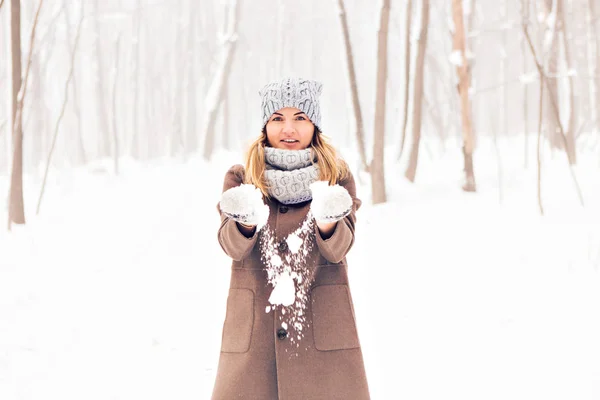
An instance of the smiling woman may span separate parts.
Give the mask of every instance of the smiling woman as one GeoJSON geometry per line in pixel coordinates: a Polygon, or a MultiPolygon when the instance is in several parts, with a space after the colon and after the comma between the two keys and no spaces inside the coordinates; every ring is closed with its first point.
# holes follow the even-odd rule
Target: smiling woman
{"type": "Polygon", "coordinates": [[[348,281],[346,257],[354,243],[355,213],[362,203],[356,196],[355,183],[347,165],[322,134],[319,101],[322,86],[319,82],[298,78],[287,78],[266,85],[260,92],[263,115],[261,135],[251,144],[246,157],[246,166],[235,165],[226,172],[221,200],[218,206],[221,217],[218,239],[223,250],[232,258],[230,287],[222,336],[221,351],[212,400],[249,399],[290,400],[325,399],[368,400],[369,394],[348,281]]]}

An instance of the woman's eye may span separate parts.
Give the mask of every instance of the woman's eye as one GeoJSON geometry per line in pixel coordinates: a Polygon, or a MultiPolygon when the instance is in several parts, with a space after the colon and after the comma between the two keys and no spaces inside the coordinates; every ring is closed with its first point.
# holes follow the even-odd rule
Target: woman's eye
{"type": "Polygon", "coordinates": [[[280,121],[281,119],[281,117],[275,117],[271,120],[274,121],[280,121]]]}
{"type": "Polygon", "coordinates": [[[305,120],[305,117],[301,116],[298,116],[298,120],[305,120]]]}

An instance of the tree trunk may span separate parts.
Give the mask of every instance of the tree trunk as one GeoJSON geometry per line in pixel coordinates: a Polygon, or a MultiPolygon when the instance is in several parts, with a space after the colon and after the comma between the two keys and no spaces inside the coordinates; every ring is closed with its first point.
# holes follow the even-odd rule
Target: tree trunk
{"type": "MultiPolygon", "coordinates": [[[[593,76],[595,76],[595,93],[596,107],[600,104],[600,40],[598,36],[600,33],[600,29],[597,28],[597,25],[600,25],[600,16],[598,13],[598,4],[596,4],[596,0],[590,0],[589,3],[591,15],[593,23],[592,30],[594,34],[596,49],[595,56],[596,56],[594,73],[593,76]]],[[[596,120],[595,123],[595,128],[599,131],[599,125],[600,121],[596,120]]],[[[598,118],[598,109],[596,108],[596,114],[598,118]]]]}
{"type": "Polygon", "coordinates": [[[375,107],[373,158],[371,162],[370,168],[372,187],[372,203],[375,204],[386,202],[384,157],[385,137],[386,100],[387,66],[387,51],[388,33],[390,9],[390,0],[383,0],[381,9],[379,29],[378,33],[377,72],[376,102],[375,107]]]}
{"type": "Polygon", "coordinates": [[[410,37],[412,22],[412,0],[408,0],[407,4],[406,15],[405,45],[406,52],[405,57],[405,72],[404,105],[404,117],[402,129],[400,148],[398,159],[400,159],[402,155],[405,143],[407,126],[409,105],[410,85],[411,50],[410,37]]]}
{"type": "Polygon", "coordinates": [[[30,135],[31,140],[30,151],[31,156],[30,158],[31,166],[36,166],[43,157],[44,152],[44,138],[46,135],[46,119],[47,109],[44,104],[43,79],[42,71],[44,66],[40,65],[41,58],[38,54],[32,62],[32,80],[30,88],[32,97],[36,100],[31,105],[31,111],[30,115],[33,120],[33,124],[30,135]]]}
{"type": "Polygon", "coordinates": [[[140,58],[140,36],[142,20],[141,19],[141,0],[137,0],[136,4],[136,8],[133,20],[134,19],[135,33],[132,39],[133,43],[132,57],[133,63],[130,73],[131,73],[133,96],[133,100],[131,104],[132,131],[131,152],[132,157],[138,159],[142,158],[141,145],[141,139],[139,136],[139,106],[140,58]]]}
{"type": "Polygon", "coordinates": [[[230,136],[231,132],[229,130],[229,115],[228,86],[229,86],[227,81],[225,84],[225,93],[223,100],[221,104],[222,124],[222,133],[221,137],[222,143],[222,147],[227,150],[231,150],[231,144],[230,136]]]}
{"type": "Polygon", "coordinates": [[[587,50],[587,72],[590,77],[595,77],[590,83],[588,87],[589,93],[589,116],[593,124],[592,128],[593,132],[597,132],[598,128],[598,112],[597,108],[599,104],[597,95],[599,91],[599,81],[600,77],[598,77],[598,62],[594,58],[594,46],[595,48],[596,56],[600,57],[600,42],[597,37],[594,24],[596,20],[595,6],[594,3],[597,0],[589,0],[590,21],[586,24],[587,36],[586,44],[587,50]]]}
{"type": "Polygon", "coordinates": [[[116,39],[115,46],[114,69],[113,67],[114,75],[113,79],[112,98],[112,129],[113,133],[114,155],[114,165],[115,175],[119,175],[119,162],[120,152],[118,136],[117,125],[118,116],[116,103],[117,95],[119,63],[120,43],[120,34],[116,39]]]}
{"type": "Polygon", "coordinates": [[[537,191],[538,205],[540,210],[540,214],[544,216],[544,211],[542,202],[541,189],[541,140],[543,115],[544,85],[542,81],[543,77],[544,76],[540,76],[540,84],[539,107],[538,129],[537,142],[537,191]]]}
{"type": "MultiPolygon", "coordinates": [[[[71,86],[73,94],[73,101],[74,113],[77,119],[77,130],[76,134],[77,138],[77,146],[80,157],[80,164],[87,164],[87,158],[83,138],[83,132],[82,121],[78,96],[76,73],[73,73],[71,86]]],[[[67,4],[63,3],[64,16],[66,25],[67,38],[71,38],[71,28],[69,12],[69,7],[67,4]]],[[[69,42],[68,45],[71,56],[74,60],[76,56],[74,47],[69,42]]],[[[82,9],[81,12],[84,13],[84,3],[81,4],[82,9]]]]}
{"type": "Polygon", "coordinates": [[[466,176],[466,180],[462,190],[472,192],[476,191],[476,187],[473,166],[474,137],[473,137],[469,95],[470,81],[470,73],[468,63],[465,52],[465,32],[463,19],[462,0],[453,0],[453,19],[455,28],[453,42],[453,51],[460,51],[462,60],[461,64],[456,67],[459,78],[459,82],[458,89],[460,94],[461,106],[461,116],[463,139],[464,168],[466,176]]]}
{"type": "MultiPolygon", "coordinates": [[[[501,77],[500,82],[507,82],[508,72],[508,28],[504,27],[502,35],[502,48],[500,58],[501,68],[501,77]]],[[[501,93],[501,105],[502,127],[499,132],[503,135],[507,135],[508,131],[508,111],[507,113],[508,106],[507,85],[503,83],[500,87],[501,93]]],[[[503,0],[503,9],[501,19],[505,24],[508,19],[508,0],[503,0]]]]}
{"type": "Polygon", "coordinates": [[[12,117],[11,121],[12,125],[13,158],[9,199],[9,208],[8,229],[11,230],[11,223],[21,224],[25,224],[23,193],[22,166],[23,160],[23,134],[20,119],[22,122],[19,98],[19,92],[21,88],[22,80],[21,49],[20,6],[20,0],[11,0],[11,14],[10,18],[11,22],[11,49],[12,71],[12,117]]]}
{"type": "MultiPolygon", "coordinates": [[[[183,93],[184,87],[183,83],[184,77],[180,69],[187,70],[188,55],[184,49],[183,38],[183,28],[182,23],[175,24],[175,40],[174,47],[177,51],[172,55],[173,69],[174,92],[170,93],[173,99],[172,116],[172,122],[171,133],[168,138],[169,140],[170,156],[174,158],[178,154],[184,152],[183,127],[183,113],[184,97],[183,93]],[[181,69],[180,56],[184,58],[184,64],[181,69]]],[[[183,15],[183,3],[179,2],[178,12],[183,15]]]]}
{"type": "MultiPolygon", "coordinates": [[[[476,6],[477,8],[476,0],[470,0],[470,12],[466,21],[465,32],[465,42],[466,52],[468,51],[473,59],[468,63],[469,85],[471,88],[473,73],[472,66],[476,64],[475,59],[475,54],[477,54],[475,47],[476,35],[472,33],[475,31],[474,22],[475,24],[476,6]]],[[[480,114],[479,113],[476,108],[478,102],[470,100],[471,130],[473,133],[474,146],[475,144],[475,133],[477,120],[475,116],[480,114]]],[[[504,44],[504,52],[506,53],[507,44],[504,44]]],[[[508,15],[508,3],[506,6],[506,15],[508,15]]],[[[505,114],[507,109],[505,105],[505,114]]],[[[508,120],[506,116],[504,120],[508,120]]],[[[509,125],[506,123],[505,127],[509,125]]],[[[505,103],[506,105],[506,98],[505,103]]]]}
{"type": "Polygon", "coordinates": [[[230,0],[227,11],[228,15],[228,22],[225,28],[225,39],[221,53],[220,61],[206,99],[207,107],[207,115],[204,126],[203,132],[205,139],[204,143],[203,156],[206,161],[210,160],[214,147],[215,128],[218,114],[219,106],[225,95],[226,82],[229,77],[233,61],[237,40],[237,28],[240,0],[230,0]]]}
{"type": "Polygon", "coordinates": [[[109,157],[111,153],[110,132],[108,118],[108,104],[106,100],[105,81],[105,72],[103,60],[103,54],[101,42],[100,19],[98,0],[95,0],[93,23],[95,32],[94,41],[94,47],[96,58],[94,76],[97,98],[96,104],[97,108],[96,110],[98,117],[98,156],[102,158],[109,157]]]}
{"type": "Polygon", "coordinates": [[[362,168],[366,170],[368,169],[364,135],[364,126],[361,107],[358,94],[357,83],[352,46],[350,40],[345,7],[344,0],[338,0],[339,14],[342,29],[345,51],[346,49],[346,58],[348,74],[350,82],[353,109],[355,118],[356,128],[356,136],[362,168]]]}
{"type": "MultiPolygon", "coordinates": [[[[29,140],[24,139],[23,147],[24,152],[28,149],[29,157],[24,154],[23,157],[24,161],[29,159],[29,166],[34,169],[43,158],[44,150],[44,138],[46,135],[46,116],[48,112],[43,100],[44,95],[43,88],[43,73],[45,65],[41,65],[42,57],[42,49],[41,42],[38,41],[39,50],[32,57],[31,70],[28,88],[32,100],[30,103],[29,111],[27,114],[28,119],[31,120],[31,128],[27,130],[27,122],[22,127],[24,138],[25,139],[29,133],[29,140]]],[[[28,20],[32,21],[35,17],[36,8],[31,6],[28,12],[28,20]]],[[[43,47],[47,52],[51,52],[51,46],[45,43],[43,47]]],[[[27,172],[27,165],[25,165],[23,172],[27,172]]]]}
{"type": "MultiPolygon", "coordinates": [[[[215,56],[212,46],[217,42],[216,37],[218,33],[218,28],[216,21],[213,1],[207,2],[197,2],[198,6],[202,7],[198,15],[199,20],[197,25],[201,33],[198,45],[199,53],[199,67],[200,71],[197,75],[199,82],[199,95],[202,103],[205,103],[212,80],[213,70],[213,60],[215,56]]],[[[198,137],[197,141],[200,145],[201,137],[198,137]]],[[[202,118],[206,118],[208,115],[202,115],[202,118]]],[[[201,130],[198,136],[202,135],[201,130]]],[[[202,121],[201,129],[204,124],[202,121]]],[[[202,104],[202,108],[206,105],[202,104]]]]}
{"type": "Polygon", "coordinates": [[[287,31],[285,11],[285,1],[281,0],[282,1],[277,1],[277,23],[276,40],[274,40],[275,45],[274,54],[275,58],[274,73],[275,76],[282,76],[284,72],[284,67],[286,55],[285,53],[286,45],[286,35],[287,31]]]}
{"type": "Polygon", "coordinates": [[[41,9],[43,4],[43,0],[39,1],[32,27],[29,41],[30,45],[24,80],[21,80],[21,63],[20,18],[20,5],[18,0],[11,0],[11,35],[12,73],[13,89],[12,93],[13,107],[12,113],[13,131],[13,162],[11,176],[11,183],[9,197],[9,206],[8,229],[10,231],[12,223],[25,224],[23,193],[23,133],[22,129],[24,104],[32,61],[32,56],[34,51],[35,35],[41,9]],[[18,60],[14,59],[18,56],[18,60]]]}
{"type": "MultiPolygon", "coordinates": [[[[558,73],[558,57],[559,43],[557,37],[559,29],[557,17],[552,18],[553,6],[553,2],[558,0],[544,0],[546,16],[546,21],[550,21],[551,25],[546,27],[546,36],[550,39],[546,43],[547,47],[542,54],[542,59],[547,58],[547,64],[545,69],[548,80],[549,89],[545,91],[547,98],[544,102],[546,108],[544,111],[547,137],[552,147],[560,149],[563,148],[560,138],[559,128],[560,108],[558,116],[552,109],[552,104],[560,104],[559,99],[557,79],[558,73]]],[[[559,13],[558,9],[553,12],[559,13]]],[[[559,7],[560,3],[555,5],[559,7]]]]}
{"type": "Polygon", "coordinates": [[[196,98],[198,91],[198,85],[195,55],[199,47],[196,42],[196,14],[197,2],[194,0],[190,0],[190,7],[188,33],[188,47],[187,52],[188,56],[187,75],[187,86],[186,90],[187,98],[187,122],[185,140],[185,154],[189,154],[197,150],[198,144],[196,123],[197,125],[197,103],[196,98]]]}
{"type": "MultiPolygon", "coordinates": [[[[524,168],[528,168],[529,136],[529,128],[528,105],[528,85],[526,82],[523,86],[524,93],[523,96],[523,126],[524,132],[524,168]]],[[[523,41],[521,41],[521,45],[523,65],[523,74],[528,74],[528,69],[526,43],[523,41]]],[[[529,0],[522,0],[522,9],[521,11],[523,19],[528,20],[529,16],[529,0]]]]}
{"type": "Polygon", "coordinates": [[[406,178],[412,182],[415,181],[416,172],[418,161],[422,119],[422,109],[424,86],[424,66],[427,44],[429,17],[429,0],[422,0],[421,22],[420,33],[418,43],[418,49],[415,72],[415,76],[413,93],[412,140],[411,150],[408,167],[405,173],[406,178]]]}
{"type": "Polygon", "coordinates": [[[563,0],[557,0],[558,2],[557,18],[560,22],[565,56],[566,65],[569,83],[569,108],[570,108],[567,132],[565,132],[566,140],[566,150],[570,164],[576,164],[576,148],[575,137],[577,110],[574,92],[574,79],[570,72],[570,71],[573,66],[573,58],[571,54],[569,41],[567,36],[568,32],[565,22],[564,12],[564,4],[563,0]]]}
{"type": "MultiPolygon", "coordinates": [[[[62,13],[64,8],[64,2],[61,6],[61,11],[55,14],[54,18],[48,23],[49,27],[44,36],[44,45],[40,47],[40,59],[42,47],[45,51],[44,60],[39,62],[39,67],[43,70],[47,69],[51,59],[53,52],[54,45],[56,41],[58,20],[62,13]]],[[[52,129],[49,127],[53,124],[51,119],[52,115],[51,110],[41,102],[38,102],[42,111],[40,115],[44,124],[43,135],[40,139],[40,153],[38,157],[36,157],[35,167],[38,167],[44,161],[52,139],[52,129]]],[[[43,80],[41,84],[47,85],[47,80],[43,80]]],[[[41,75],[37,75],[41,79],[41,75]]]]}

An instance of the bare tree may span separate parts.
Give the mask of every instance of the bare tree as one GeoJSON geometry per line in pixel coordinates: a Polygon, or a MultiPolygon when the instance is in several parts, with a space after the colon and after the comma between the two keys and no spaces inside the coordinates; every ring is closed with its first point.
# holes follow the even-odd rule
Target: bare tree
{"type": "Polygon", "coordinates": [[[286,7],[285,1],[277,1],[277,26],[275,46],[274,52],[275,56],[275,60],[274,71],[276,76],[280,76],[283,74],[286,56],[285,52],[286,46],[285,47],[287,28],[286,30],[285,5],[286,7]]]}
{"type": "Polygon", "coordinates": [[[213,152],[214,144],[215,130],[219,106],[225,95],[226,82],[229,77],[238,38],[237,31],[239,8],[240,0],[229,0],[227,8],[228,19],[225,28],[225,37],[223,47],[220,56],[220,61],[213,79],[206,99],[208,116],[205,119],[204,129],[202,130],[205,139],[204,144],[203,155],[204,159],[209,160],[213,152]]]}
{"type": "Polygon", "coordinates": [[[542,128],[543,114],[544,86],[540,80],[539,110],[538,126],[537,145],[537,192],[538,204],[540,211],[541,215],[544,215],[544,211],[542,202],[541,191],[541,144],[542,128]]]}
{"type": "Polygon", "coordinates": [[[115,174],[119,174],[119,160],[120,152],[118,136],[117,123],[117,108],[116,104],[117,95],[119,63],[120,45],[121,35],[119,34],[115,41],[115,54],[113,72],[112,104],[112,129],[113,133],[114,155],[114,166],[115,174]]]}
{"type": "MultiPolygon", "coordinates": [[[[529,126],[528,103],[528,85],[526,82],[523,86],[524,95],[523,93],[523,109],[524,143],[524,167],[527,168],[528,167],[529,137],[529,126]]],[[[523,64],[523,74],[527,74],[528,72],[527,52],[526,43],[523,41],[521,41],[521,48],[523,64]]],[[[521,5],[521,9],[522,19],[526,22],[529,18],[529,0],[522,0],[521,5]]]]}
{"type": "Polygon", "coordinates": [[[600,30],[598,27],[600,24],[600,16],[598,13],[598,8],[597,0],[589,0],[589,7],[591,20],[590,21],[590,29],[595,42],[595,54],[596,58],[592,76],[596,77],[594,80],[595,85],[594,90],[596,107],[594,109],[596,120],[594,120],[595,128],[597,130],[599,129],[598,124],[598,112],[597,108],[600,103],[600,40],[598,37],[600,30]]]}
{"type": "MultiPolygon", "coordinates": [[[[73,106],[75,115],[77,119],[77,141],[80,157],[80,161],[83,165],[87,163],[87,159],[85,147],[83,141],[83,132],[82,119],[80,109],[80,103],[78,97],[78,88],[76,74],[73,74],[71,86],[73,95],[73,106]]],[[[69,8],[67,4],[63,1],[64,17],[66,26],[67,38],[71,37],[71,28],[69,8]]],[[[76,59],[75,50],[69,42],[69,50],[73,59],[76,59]]],[[[82,3],[82,13],[84,4],[82,3]]]]}
{"type": "Polygon", "coordinates": [[[568,158],[572,164],[576,164],[576,158],[575,135],[577,114],[574,91],[574,79],[570,71],[573,66],[573,60],[567,35],[567,28],[564,15],[565,13],[563,0],[555,0],[558,2],[557,11],[557,19],[559,19],[561,27],[561,34],[563,41],[564,50],[569,84],[569,103],[570,109],[568,127],[566,133],[566,151],[568,155],[568,158]]]}
{"type": "Polygon", "coordinates": [[[141,0],[137,0],[133,19],[135,28],[134,29],[135,34],[132,39],[133,47],[131,60],[133,64],[130,71],[132,84],[133,98],[131,105],[132,130],[131,149],[131,155],[135,158],[141,158],[141,139],[139,135],[139,121],[140,107],[139,103],[140,69],[141,56],[140,55],[140,46],[142,17],[141,0]]]}
{"type": "Polygon", "coordinates": [[[379,29],[378,33],[377,72],[377,78],[374,131],[373,158],[371,162],[370,168],[372,187],[372,203],[375,204],[386,202],[384,166],[385,125],[387,74],[387,51],[388,33],[390,9],[390,0],[383,0],[381,9],[379,29]]]}
{"type": "Polygon", "coordinates": [[[367,170],[367,164],[364,134],[364,126],[361,108],[358,94],[357,83],[352,46],[350,40],[346,12],[344,4],[344,0],[338,0],[339,14],[342,30],[346,55],[346,59],[351,91],[353,109],[356,123],[356,136],[360,158],[363,169],[367,170]]]}
{"type": "Polygon", "coordinates": [[[94,75],[94,81],[96,89],[97,98],[96,105],[96,110],[98,118],[99,127],[98,136],[98,155],[101,157],[107,157],[111,154],[110,143],[110,132],[108,118],[108,105],[106,99],[105,81],[106,81],[102,46],[100,39],[101,32],[100,25],[100,19],[99,0],[94,0],[94,6],[93,24],[94,30],[94,47],[96,59],[94,75]]]}
{"type": "MultiPolygon", "coordinates": [[[[508,37],[509,33],[508,20],[508,14],[509,0],[503,0],[501,19],[505,24],[502,34],[502,48],[500,56],[500,61],[501,65],[500,69],[501,73],[501,82],[506,82],[508,78],[508,37]]],[[[500,131],[505,135],[508,131],[508,106],[507,85],[503,83],[500,87],[501,93],[501,102],[502,128],[500,131]]]]}
{"type": "Polygon", "coordinates": [[[25,224],[24,202],[23,195],[23,133],[22,129],[23,119],[23,110],[35,41],[35,34],[43,1],[44,0],[40,0],[38,6],[31,31],[30,40],[30,48],[26,68],[25,77],[23,81],[21,79],[21,52],[20,29],[20,4],[19,0],[11,0],[11,42],[12,64],[13,68],[12,73],[12,100],[13,104],[12,115],[13,159],[11,177],[11,183],[9,197],[9,206],[8,229],[10,231],[12,223],[21,224],[25,224]]]}
{"type": "Polygon", "coordinates": [[[190,0],[190,5],[188,32],[187,65],[187,122],[185,140],[185,150],[184,155],[192,152],[196,150],[198,145],[197,136],[197,101],[198,85],[196,65],[195,55],[197,51],[196,42],[196,29],[197,11],[198,3],[194,0],[190,0]]]}
{"type": "MultiPolygon", "coordinates": [[[[176,54],[172,57],[173,69],[174,91],[171,91],[173,107],[171,129],[171,133],[169,136],[170,157],[175,157],[179,152],[184,153],[183,124],[183,113],[184,97],[183,93],[184,87],[184,79],[185,75],[181,74],[178,67],[180,64],[180,58],[177,56],[182,54],[186,63],[188,58],[184,49],[183,36],[183,2],[178,2],[178,9],[180,15],[174,27],[175,31],[175,38],[174,49],[176,49],[176,54]]],[[[185,63],[184,68],[185,71],[185,63]]]]}
{"type": "Polygon", "coordinates": [[[21,224],[25,224],[22,181],[23,146],[22,123],[22,105],[20,104],[19,91],[21,90],[22,76],[21,55],[20,0],[11,0],[11,49],[12,71],[12,125],[13,153],[13,159],[11,179],[11,185],[9,197],[9,210],[8,229],[11,230],[11,222],[21,224]]]}
{"type": "MultiPolygon", "coordinates": [[[[530,36],[528,30],[528,21],[523,21],[522,29],[539,74],[540,84],[546,86],[546,90],[551,90],[552,86],[549,82],[542,65],[538,58],[530,36]]],[[[571,161],[569,164],[569,170],[574,183],[581,204],[583,207],[583,196],[579,185],[573,170],[571,161]]],[[[557,117],[559,130],[563,143],[566,148],[566,139],[562,125],[560,122],[560,118],[557,117]]],[[[552,110],[558,117],[558,106],[556,103],[552,103],[552,110]]],[[[546,97],[551,101],[555,98],[551,95],[546,97]]]]}
{"type": "Polygon", "coordinates": [[[544,41],[544,46],[540,60],[545,61],[543,63],[549,86],[545,96],[548,97],[544,103],[546,108],[544,112],[545,118],[546,133],[551,145],[556,148],[561,148],[563,147],[559,140],[559,136],[560,113],[556,114],[552,108],[552,104],[559,104],[558,77],[558,57],[559,48],[558,33],[561,28],[560,21],[556,16],[560,11],[561,4],[556,0],[543,0],[545,16],[545,21],[546,29],[544,41]]]}
{"type": "Polygon", "coordinates": [[[69,88],[74,72],[75,57],[77,52],[83,19],[84,19],[84,11],[82,6],[75,39],[71,55],[71,61],[69,74],[64,89],[64,98],[60,113],[56,123],[51,148],[49,152],[42,184],[36,210],[36,214],[39,214],[41,203],[45,189],[49,168],[55,147],[60,125],[61,122],[64,116],[68,99],[69,88]]]}
{"type": "Polygon", "coordinates": [[[32,70],[33,78],[38,77],[38,82],[32,86],[34,93],[33,95],[38,99],[33,106],[33,111],[40,120],[41,124],[38,138],[35,142],[36,149],[34,160],[36,167],[45,159],[46,153],[50,146],[52,132],[50,128],[51,122],[51,111],[43,102],[44,89],[48,86],[48,81],[42,79],[42,71],[47,70],[53,53],[54,46],[56,42],[58,21],[64,11],[62,5],[47,24],[48,28],[40,39],[36,47],[39,49],[37,56],[32,63],[32,70]],[[44,57],[42,57],[42,50],[44,50],[44,57]]]}
{"type": "Polygon", "coordinates": [[[418,161],[421,132],[424,83],[424,65],[427,46],[427,42],[429,21],[429,0],[422,0],[421,21],[420,32],[418,42],[418,48],[415,72],[413,95],[412,133],[412,140],[411,151],[408,166],[404,176],[413,183],[415,179],[418,161]]]}
{"type": "Polygon", "coordinates": [[[404,147],[406,135],[406,131],[408,119],[410,84],[411,51],[410,37],[412,21],[412,0],[407,0],[406,17],[405,42],[405,72],[404,103],[404,117],[402,129],[400,148],[398,159],[400,159],[402,155],[404,147]]]}
{"type": "MultiPolygon", "coordinates": [[[[220,107],[221,107],[222,121],[222,136],[221,134],[223,148],[227,150],[231,150],[230,143],[229,118],[230,114],[229,111],[229,95],[227,94],[223,98],[220,107]]],[[[229,82],[225,82],[225,86],[224,91],[228,94],[229,88],[229,82]]]]}
{"type": "MultiPolygon", "coordinates": [[[[23,113],[25,120],[22,126],[24,141],[23,149],[24,153],[24,160],[28,159],[27,154],[29,154],[30,164],[37,165],[43,157],[43,147],[47,129],[47,119],[48,109],[44,103],[44,77],[43,73],[45,64],[41,64],[42,57],[41,56],[43,51],[51,46],[47,43],[42,44],[41,37],[38,37],[36,41],[36,49],[32,56],[31,69],[29,79],[28,88],[29,98],[35,100],[30,102],[23,113]]],[[[33,21],[35,17],[36,7],[31,7],[27,10],[28,16],[28,20],[33,21]]]]}
{"type": "Polygon", "coordinates": [[[465,48],[465,31],[463,17],[462,0],[453,0],[453,14],[454,28],[453,47],[454,51],[460,52],[461,59],[461,63],[456,66],[459,82],[458,86],[461,102],[461,115],[463,138],[464,169],[466,176],[466,180],[462,190],[472,192],[476,191],[476,187],[473,166],[474,137],[473,136],[469,95],[470,81],[470,73],[465,48]]]}
{"type": "MultiPolygon", "coordinates": [[[[223,90],[224,94],[220,105],[219,106],[221,111],[222,121],[222,134],[220,135],[222,140],[221,142],[223,149],[230,150],[229,114],[229,78],[224,82],[224,86],[223,90]]],[[[222,26],[227,26],[227,19],[230,17],[226,14],[224,17],[224,25],[222,26]]],[[[284,7],[283,2],[280,2],[278,9],[282,12],[284,7]]],[[[283,66],[283,59],[278,57],[278,61],[281,60],[280,66],[283,66]]],[[[280,50],[283,55],[283,42],[280,50]]],[[[281,20],[284,20],[283,15],[281,20]]],[[[281,23],[279,26],[283,25],[281,23]]]]}

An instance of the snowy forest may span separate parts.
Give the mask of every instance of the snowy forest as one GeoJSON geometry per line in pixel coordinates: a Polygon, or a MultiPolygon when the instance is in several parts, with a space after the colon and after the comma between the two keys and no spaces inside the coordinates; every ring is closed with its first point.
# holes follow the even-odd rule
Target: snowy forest
{"type": "Polygon", "coordinates": [[[597,399],[600,395],[600,127],[600,0],[76,0],[0,0],[0,213],[0,399],[209,398],[218,357],[230,262],[215,242],[219,220],[216,208],[227,167],[242,162],[247,145],[260,134],[260,88],[266,83],[289,75],[322,81],[323,131],[351,167],[363,205],[359,213],[356,244],[349,256],[357,318],[372,399],[597,399]],[[386,349],[376,329],[383,318],[398,344],[386,349]],[[380,265],[396,286],[369,271],[370,265],[380,265]]]}
{"type": "Polygon", "coordinates": [[[328,117],[324,131],[340,145],[355,149],[360,156],[359,169],[370,172],[375,203],[385,202],[384,148],[390,148],[390,160],[408,159],[404,176],[413,182],[417,176],[421,137],[437,138],[441,147],[460,146],[464,153],[465,190],[476,191],[477,166],[472,161],[478,138],[522,137],[523,167],[534,167],[538,161],[527,157],[538,140],[567,155],[567,168],[577,163],[578,148],[598,148],[598,123],[600,42],[597,38],[599,5],[593,0],[449,1],[385,1],[379,6],[361,1],[254,2],[232,1],[43,1],[3,1],[0,53],[5,62],[0,65],[2,99],[0,117],[1,173],[11,175],[11,220],[23,222],[22,174],[112,160],[111,170],[118,174],[120,158],[144,161],[166,157],[185,159],[197,153],[209,161],[217,149],[238,150],[256,133],[258,86],[281,75],[309,76],[326,82],[325,113],[328,117]]]}

